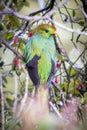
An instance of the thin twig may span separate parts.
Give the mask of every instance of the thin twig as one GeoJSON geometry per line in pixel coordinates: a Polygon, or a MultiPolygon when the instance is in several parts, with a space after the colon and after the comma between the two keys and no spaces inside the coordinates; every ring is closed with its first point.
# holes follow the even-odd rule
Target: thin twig
{"type": "Polygon", "coordinates": [[[3,90],[2,81],[2,77],[0,75],[0,89],[1,93],[0,91],[1,97],[1,110],[2,122],[2,130],[5,130],[5,116],[4,111],[5,113],[4,104],[4,99],[3,90]]]}
{"type": "Polygon", "coordinates": [[[14,77],[15,82],[14,93],[14,97],[15,99],[13,107],[13,111],[15,114],[16,110],[18,101],[17,93],[18,95],[18,81],[16,73],[14,77]]]}
{"type": "Polygon", "coordinates": [[[79,28],[76,30],[77,29],[72,29],[61,24],[49,18],[49,22],[50,21],[56,25],[58,27],[63,29],[64,30],[68,31],[72,33],[72,32],[83,35],[87,35],[87,32],[85,31],[81,32],[79,28]]]}
{"type": "Polygon", "coordinates": [[[63,91],[59,86],[55,86],[57,85],[52,81],[51,84],[59,90],[60,94],[63,104],[64,106],[65,104],[65,99],[63,91]]]}
{"type": "Polygon", "coordinates": [[[5,44],[5,48],[6,47],[10,50],[23,61],[24,59],[22,55],[17,51],[10,46],[9,43],[0,37],[0,41],[4,46],[5,44]]]}
{"type": "Polygon", "coordinates": [[[57,114],[58,118],[62,119],[62,116],[58,110],[51,101],[49,101],[49,105],[53,108],[54,112],[57,114]]]}
{"type": "Polygon", "coordinates": [[[29,81],[28,80],[29,78],[27,77],[29,77],[27,72],[26,71],[26,76],[25,87],[25,91],[24,96],[21,102],[20,109],[18,115],[18,117],[20,117],[22,112],[23,112],[24,108],[26,104],[26,100],[28,96],[28,87],[29,81]]]}

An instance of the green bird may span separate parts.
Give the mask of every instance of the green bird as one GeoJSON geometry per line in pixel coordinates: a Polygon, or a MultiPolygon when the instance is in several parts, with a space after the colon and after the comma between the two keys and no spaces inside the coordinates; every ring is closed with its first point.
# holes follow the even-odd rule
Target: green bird
{"type": "Polygon", "coordinates": [[[44,24],[40,25],[36,28],[33,36],[31,37],[30,37],[25,46],[24,53],[24,61],[30,77],[36,89],[41,85],[45,85],[43,86],[48,87],[50,86],[48,85],[51,81],[51,79],[55,72],[55,66],[57,59],[56,53],[56,49],[54,40],[53,36],[56,32],[56,30],[54,26],[47,24],[44,24]]]}

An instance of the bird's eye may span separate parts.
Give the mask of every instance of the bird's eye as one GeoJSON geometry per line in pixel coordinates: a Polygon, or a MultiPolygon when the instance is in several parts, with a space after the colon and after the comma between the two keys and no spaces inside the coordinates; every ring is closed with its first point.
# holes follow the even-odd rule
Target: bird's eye
{"type": "Polygon", "coordinates": [[[48,33],[50,31],[46,29],[45,28],[45,32],[48,33]]]}

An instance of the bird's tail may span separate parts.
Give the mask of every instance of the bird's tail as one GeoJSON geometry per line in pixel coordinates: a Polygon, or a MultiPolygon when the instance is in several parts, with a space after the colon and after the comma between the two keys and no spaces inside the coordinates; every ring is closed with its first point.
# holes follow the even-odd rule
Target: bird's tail
{"type": "MultiPolygon", "coordinates": [[[[21,114],[20,119],[22,121],[23,125],[23,130],[27,130],[31,129],[33,130],[36,124],[41,120],[47,116],[49,112],[48,103],[48,95],[47,97],[48,93],[48,90],[43,88],[43,86],[40,86],[37,92],[36,96],[27,97],[25,104],[25,105],[21,114]]],[[[19,110],[20,112],[20,108],[19,106],[19,110]]]]}

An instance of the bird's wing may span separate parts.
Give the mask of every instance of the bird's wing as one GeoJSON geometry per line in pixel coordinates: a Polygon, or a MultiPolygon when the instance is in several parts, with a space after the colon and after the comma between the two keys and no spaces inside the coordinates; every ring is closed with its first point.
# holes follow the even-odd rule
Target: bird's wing
{"type": "Polygon", "coordinates": [[[24,52],[24,60],[26,64],[27,69],[31,79],[33,82],[33,83],[36,87],[39,86],[40,82],[40,80],[38,74],[38,60],[40,59],[41,51],[42,51],[40,45],[39,44],[39,40],[37,36],[35,36],[31,38],[27,41],[24,52]]]}
{"type": "Polygon", "coordinates": [[[55,43],[53,37],[51,37],[49,41],[48,39],[48,44],[46,44],[46,48],[47,47],[52,59],[52,61],[53,59],[55,63],[57,60],[57,56],[55,43]]]}
{"type": "Polygon", "coordinates": [[[29,63],[28,62],[30,59],[31,50],[32,42],[32,38],[30,38],[27,42],[25,46],[24,53],[24,55],[23,53],[25,63],[29,63]]]}
{"type": "Polygon", "coordinates": [[[35,36],[31,37],[27,42],[24,50],[24,60],[26,64],[31,60],[32,60],[35,55],[40,56],[41,50],[42,48],[39,44],[39,38],[38,40],[37,36],[35,36]]]}
{"type": "Polygon", "coordinates": [[[31,79],[33,82],[33,83],[37,88],[40,84],[40,81],[38,73],[38,60],[41,58],[39,56],[35,55],[32,59],[32,60],[27,63],[26,66],[31,79]]]}

